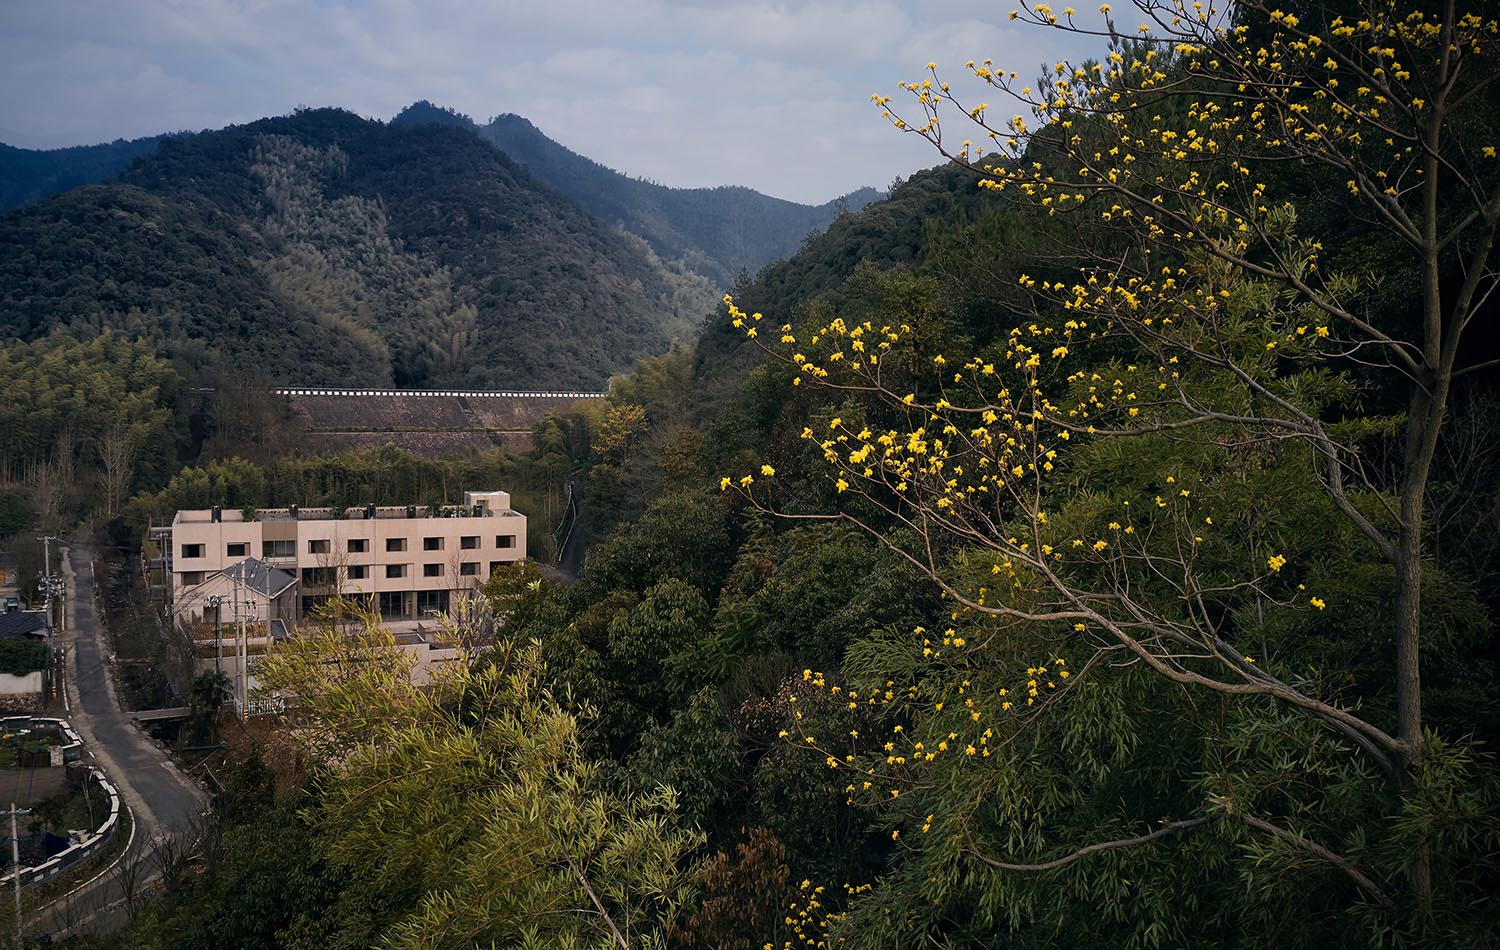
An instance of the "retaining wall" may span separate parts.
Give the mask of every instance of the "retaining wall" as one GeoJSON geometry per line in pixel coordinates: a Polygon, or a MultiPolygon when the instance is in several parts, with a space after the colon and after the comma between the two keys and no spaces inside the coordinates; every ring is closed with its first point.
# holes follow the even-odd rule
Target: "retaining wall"
{"type": "MultiPolygon", "coordinates": [[[[123,804],[117,788],[107,780],[102,770],[89,764],[90,775],[109,796],[109,814],[102,824],[79,842],[70,846],[39,865],[19,868],[23,887],[53,878],[71,866],[97,852],[109,842],[120,825],[123,804]]],[[[77,762],[82,752],[82,740],[66,720],[48,717],[11,717],[2,721],[6,725],[13,723],[50,724],[58,727],[66,740],[62,748],[64,762],[77,762]]],[[[14,885],[14,875],[18,872],[14,869],[0,877],[0,889],[14,885]]]]}

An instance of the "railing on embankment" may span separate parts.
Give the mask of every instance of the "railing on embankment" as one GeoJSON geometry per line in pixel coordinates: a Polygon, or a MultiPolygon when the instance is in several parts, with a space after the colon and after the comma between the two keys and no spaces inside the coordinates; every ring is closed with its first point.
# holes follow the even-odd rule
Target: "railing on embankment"
{"type": "MultiPolygon", "coordinates": [[[[20,873],[23,887],[53,878],[71,866],[94,854],[106,845],[120,827],[123,804],[117,788],[108,781],[102,770],[89,764],[90,776],[109,797],[109,813],[102,823],[78,842],[55,854],[39,865],[23,867],[9,871],[0,877],[0,891],[13,886],[15,873],[20,873]]],[[[13,723],[56,726],[67,741],[60,747],[63,765],[80,760],[82,749],[82,740],[66,720],[49,717],[27,716],[23,717],[7,717],[0,721],[0,726],[8,727],[13,723]]]]}

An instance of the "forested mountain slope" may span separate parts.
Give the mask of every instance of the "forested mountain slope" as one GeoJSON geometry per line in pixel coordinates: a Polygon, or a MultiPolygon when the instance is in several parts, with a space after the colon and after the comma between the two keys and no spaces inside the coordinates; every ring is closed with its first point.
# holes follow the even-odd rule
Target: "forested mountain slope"
{"type": "Polygon", "coordinates": [[[791,256],[809,233],[829,226],[842,210],[857,211],[883,194],[867,186],[815,207],[768,196],[744,187],[674,188],[627,176],[576,153],[547,137],[522,115],[502,114],[483,126],[474,125],[466,117],[423,101],[410,106],[392,121],[396,124],[445,124],[467,126],[602,219],[642,236],[663,258],[680,259],[721,286],[728,286],[742,269],[753,273],[769,262],[791,256]]]}
{"type": "Polygon", "coordinates": [[[163,136],[152,136],[131,140],[118,140],[109,143],[45,150],[24,149],[0,144],[0,211],[6,211],[45,197],[113,176],[127,167],[133,159],[154,150],[163,136]]]}
{"type": "Polygon", "coordinates": [[[277,381],[445,386],[594,387],[638,357],[667,348],[669,328],[700,319],[706,289],[701,280],[671,275],[641,243],[614,231],[467,131],[430,126],[389,126],[337,110],[311,110],[166,142],[115,180],[56,196],[0,217],[0,335],[34,339],[58,328],[89,335],[109,326],[155,344],[164,352],[256,369],[277,381]]]}
{"type": "MultiPolygon", "coordinates": [[[[1359,29],[1244,8],[1244,31],[1181,18],[1193,44],[1120,45],[1119,101],[1085,92],[1091,72],[1059,70],[1067,138],[1046,121],[1019,160],[924,173],[735,286],[696,347],[645,360],[590,410],[544,421],[516,474],[575,489],[592,543],[575,584],[552,583],[530,566],[495,573],[483,592],[505,621],[498,644],[428,692],[413,690],[375,635],[355,677],[328,675],[350,643],[338,629],[272,653],[260,680],[297,699],[295,734],[278,736],[301,790],[277,791],[259,754],[244,756],[217,802],[223,850],[174,882],[109,947],[546,946],[992,948],[1492,946],[1500,921],[1500,654],[1500,484],[1497,238],[1500,21],[1369,3],[1359,29]],[[1392,172],[1389,192],[1349,186],[1336,149],[1364,139],[1392,172]],[[1270,126],[1289,88],[1308,91],[1292,113],[1360,130],[1344,141],[1270,126]],[[1392,96],[1361,116],[1331,93],[1367,62],[1392,96]],[[1427,156],[1386,161],[1384,128],[1436,148],[1435,176],[1417,175],[1427,156]],[[1221,93],[1248,74],[1269,80],[1236,103],[1221,93]],[[1197,107],[1141,109],[1166,91],[1197,107]]],[[[285,495],[341,500],[397,477],[411,498],[451,483],[453,470],[388,453],[262,467],[214,460],[135,500],[135,515],[285,495]]],[[[1041,31],[1062,23],[1043,8],[1025,13],[1041,31]]]]}

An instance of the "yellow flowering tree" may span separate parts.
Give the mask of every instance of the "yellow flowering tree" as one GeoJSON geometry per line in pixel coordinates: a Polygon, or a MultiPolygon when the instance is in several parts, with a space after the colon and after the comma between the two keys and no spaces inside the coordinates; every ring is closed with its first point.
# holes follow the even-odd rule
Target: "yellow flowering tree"
{"type": "MultiPolygon", "coordinates": [[[[1496,93],[1500,83],[1500,24],[1490,15],[1377,3],[1304,17],[1254,2],[1228,8],[1179,1],[1134,4],[1143,25],[1126,33],[1107,4],[1102,28],[1086,27],[1073,11],[1025,4],[1011,19],[1109,42],[1099,62],[1059,62],[1038,82],[984,61],[966,67],[1008,106],[963,101],[937,69],[903,86],[905,105],[876,95],[883,116],[974,171],[980,186],[1045,215],[1081,214],[1111,239],[1067,281],[1020,278],[1036,309],[994,349],[962,354],[922,352],[910,324],[832,319],[808,331],[729,306],[731,322],[794,372],[793,384],[823,387],[858,408],[803,431],[826,463],[841,505],[831,514],[779,499],[774,466],[720,482],[789,518],[842,518],[885,538],[941,587],[952,606],[952,629],[922,634],[920,663],[939,665],[1007,639],[1034,642],[1034,662],[1010,681],[946,683],[939,699],[918,673],[848,700],[854,705],[925,699],[932,715],[958,700],[975,726],[932,741],[888,736],[871,751],[843,737],[795,736],[827,757],[829,767],[864,771],[850,793],[902,795],[889,770],[941,758],[984,759],[1000,740],[984,715],[1035,716],[1094,666],[1135,665],[1168,682],[1322,729],[1384,777],[1409,810],[1433,771],[1425,757],[1443,744],[1424,729],[1421,670],[1431,573],[1423,563],[1426,492],[1454,386],[1487,367],[1464,346],[1500,281],[1493,254],[1500,213],[1496,93]],[[1267,662],[1256,633],[1270,613],[1338,611],[1271,537],[1246,529],[1231,486],[1261,465],[1300,472],[1311,510],[1391,565],[1394,718],[1374,718],[1308,673],[1306,656],[1267,662]],[[1357,276],[1327,265],[1322,244],[1300,233],[1286,168],[1339,184],[1346,204],[1404,246],[1419,285],[1420,311],[1408,321],[1377,319],[1357,276]],[[1134,490],[1093,497],[1077,475],[1153,444],[1167,464],[1122,480],[1134,490]],[[1360,419],[1356,374],[1404,394],[1405,413],[1391,421],[1360,419]],[[1368,446],[1392,430],[1398,447],[1390,475],[1374,473],[1368,446]],[[1230,518],[1241,522],[1230,538],[1217,533],[1230,518]]],[[[1317,864],[1343,876],[1372,907],[1393,905],[1392,885],[1296,827],[1210,789],[1197,812],[1032,863],[972,852],[997,871],[1047,871],[1219,822],[1231,822],[1284,848],[1283,860],[1317,864]]],[[[1433,892],[1430,849],[1419,828],[1405,865],[1405,893],[1425,909],[1433,892]]]]}

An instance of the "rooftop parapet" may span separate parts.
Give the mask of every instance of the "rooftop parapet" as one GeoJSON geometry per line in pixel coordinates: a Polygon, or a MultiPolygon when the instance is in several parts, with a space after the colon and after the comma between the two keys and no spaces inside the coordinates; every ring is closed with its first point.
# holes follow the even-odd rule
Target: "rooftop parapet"
{"type": "Polygon", "coordinates": [[[232,509],[219,507],[207,509],[183,509],[176,511],[173,525],[189,524],[341,520],[483,517],[521,517],[510,506],[510,494],[502,491],[466,492],[464,504],[391,506],[371,505],[344,508],[291,506],[283,508],[232,509]]]}

